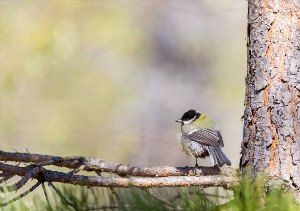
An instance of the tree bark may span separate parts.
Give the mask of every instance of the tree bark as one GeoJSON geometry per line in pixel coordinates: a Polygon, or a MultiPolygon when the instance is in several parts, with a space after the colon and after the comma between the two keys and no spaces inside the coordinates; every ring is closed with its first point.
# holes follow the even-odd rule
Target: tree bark
{"type": "Polygon", "coordinates": [[[248,165],[253,173],[263,170],[273,179],[278,178],[284,180],[292,187],[300,188],[300,4],[299,0],[248,0],[248,29],[247,38],[248,54],[246,84],[245,111],[244,112],[244,130],[240,165],[240,169],[244,172],[248,165]]]}

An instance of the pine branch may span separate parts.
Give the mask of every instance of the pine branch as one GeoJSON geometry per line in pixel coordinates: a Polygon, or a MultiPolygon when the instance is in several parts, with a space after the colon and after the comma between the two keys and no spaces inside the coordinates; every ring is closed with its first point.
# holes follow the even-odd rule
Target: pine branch
{"type": "Polygon", "coordinates": [[[228,168],[220,168],[216,166],[212,167],[169,167],[165,166],[153,167],[137,167],[121,164],[112,164],[100,159],[92,158],[87,158],[79,156],[63,157],[47,155],[26,153],[0,151],[0,174],[3,177],[0,182],[6,182],[15,176],[21,176],[20,180],[10,186],[0,187],[0,192],[20,190],[31,178],[37,180],[36,184],[22,194],[9,201],[2,204],[4,206],[23,197],[32,191],[42,183],[45,196],[49,204],[49,200],[43,184],[47,181],[56,192],[58,191],[52,183],[63,183],[90,187],[94,186],[111,188],[120,187],[126,188],[131,187],[141,188],[164,187],[179,187],[188,186],[211,187],[218,187],[230,188],[237,184],[238,182],[234,169],[228,168]],[[68,173],[46,169],[49,165],[54,166],[70,168],[72,170],[68,173]],[[98,176],[76,175],[77,172],[94,171],[98,176]],[[106,172],[111,175],[107,177],[103,177],[100,172],[106,172]]]}
{"type": "Polygon", "coordinates": [[[78,170],[93,171],[100,173],[103,172],[113,173],[122,176],[156,177],[181,176],[192,176],[215,175],[221,175],[231,176],[235,174],[234,169],[228,167],[220,169],[220,168],[216,166],[212,167],[207,167],[201,166],[197,168],[191,167],[169,167],[165,166],[153,167],[136,167],[128,165],[122,164],[114,164],[106,162],[104,160],[93,158],[87,158],[79,156],[62,157],[56,156],[36,154],[22,153],[14,152],[16,153],[9,152],[5,152],[0,150],[0,161],[12,161],[17,162],[32,163],[36,164],[40,166],[52,165],[74,169],[74,172],[77,172],[78,170]]]}
{"type": "Polygon", "coordinates": [[[36,171],[36,173],[32,175],[32,168],[16,166],[5,164],[0,162],[0,171],[6,172],[6,174],[11,175],[25,176],[26,175],[31,174],[33,179],[36,179],[43,182],[53,182],[64,183],[83,186],[113,187],[137,187],[141,188],[160,187],[172,187],[195,186],[208,187],[217,186],[221,186],[225,188],[231,188],[237,181],[234,177],[222,176],[218,175],[204,176],[180,176],[158,177],[111,177],[94,176],[72,175],[65,173],[54,171],[48,170],[42,167],[40,171],[36,171]]]}
{"type": "MultiPolygon", "coordinates": [[[[55,187],[57,183],[63,183],[82,186],[93,187],[103,187],[110,188],[114,194],[113,188],[127,188],[131,187],[136,188],[171,187],[195,186],[200,187],[222,187],[230,189],[239,183],[238,179],[234,173],[230,174],[229,171],[223,173],[224,168],[212,167],[200,167],[200,169],[180,167],[181,168],[171,167],[131,167],[126,170],[122,169],[122,178],[114,173],[116,172],[121,173],[116,169],[112,169],[113,171],[108,174],[94,176],[90,176],[91,174],[83,175],[88,171],[95,169],[95,173],[106,170],[101,166],[92,166],[91,163],[94,159],[98,162],[101,159],[97,159],[78,157],[65,157],[67,158],[45,155],[41,155],[25,153],[4,153],[0,152],[0,175],[3,179],[2,182],[9,184],[14,180],[9,178],[15,178],[22,177],[12,185],[0,188],[3,191],[9,191],[25,189],[27,183],[32,179],[37,180],[31,188],[26,191],[23,190],[21,194],[16,193],[16,196],[12,199],[0,204],[0,207],[12,203],[25,196],[36,189],[40,184],[43,188],[45,196],[50,210],[51,208],[47,193],[43,184],[48,182],[55,192],[70,209],[77,209],[77,203],[72,204],[72,200],[64,195],[60,190],[55,187]],[[202,168],[211,169],[220,171],[220,175],[203,175],[199,173],[202,168]],[[47,168],[51,166],[69,166],[71,171],[66,173],[59,171],[54,171],[47,168]],[[165,176],[159,177],[156,174],[152,177],[144,175],[154,175],[148,169],[155,169],[157,174],[165,176]],[[186,169],[190,169],[190,175],[184,176],[176,176],[186,173],[186,169]],[[132,176],[130,169],[135,169],[135,174],[144,176],[132,176]],[[172,171],[164,172],[167,169],[172,169],[172,171]],[[76,174],[79,170],[81,175],[76,174]],[[19,154],[21,154],[20,159],[18,160],[19,154]],[[7,163],[1,162],[4,159],[7,163]]],[[[164,200],[154,195],[152,191],[146,191],[152,198],[163,204],[168,209],[178,209],[171,206],[182,202],[177,200],[186,195],[179,194],[169,202],[164,200]]],[[[112,207],[118,209],[117,203],[112,203],[112,206],[94,207],[88,208],[85,210],[109,209],[112,207]]],[[[102,161],[106,165],[117,166],[117,164],[112,164],[102,161]]],[[[120,200],[115,192],[115,200],[120,200]]],[[[203,195],[214,197],[215,196],[204,193],[203,195]]]]}

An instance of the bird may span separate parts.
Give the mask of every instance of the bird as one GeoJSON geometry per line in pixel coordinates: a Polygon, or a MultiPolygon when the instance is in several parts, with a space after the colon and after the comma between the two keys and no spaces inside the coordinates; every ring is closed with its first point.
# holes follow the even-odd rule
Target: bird
{"type": "Polygon", "coordinates": [[[215,166],[221,167],[225,164],[231,167],[231,162],[224,153],[221,148],[225,147],[223,141],[220,131],[216,127],[214,121],[210,119],[207,115],[201,113],[193,109],[186,111],[181,118],[175,121],[176,122],[181,123],[181,133],[179,134],[179,138],[182,149],[187,155],[190,155],[196,158],[196,162],[195,167],[198,167],[197,159],[200,158],[210,157],[215,166]]]}

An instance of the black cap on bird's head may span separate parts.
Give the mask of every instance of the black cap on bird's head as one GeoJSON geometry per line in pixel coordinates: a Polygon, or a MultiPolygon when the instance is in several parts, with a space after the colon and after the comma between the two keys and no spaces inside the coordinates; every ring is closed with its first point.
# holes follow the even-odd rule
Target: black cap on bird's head
{"type": "Polygon", "coordinates": [[[174,121],[177,122],[184,124],[188,124],[194,121],[200,117],[201,115],[201,113],[200,112],[193,109],[190,110],[186,112],[185,112],[181,118],[181,119],[174,121]]]}

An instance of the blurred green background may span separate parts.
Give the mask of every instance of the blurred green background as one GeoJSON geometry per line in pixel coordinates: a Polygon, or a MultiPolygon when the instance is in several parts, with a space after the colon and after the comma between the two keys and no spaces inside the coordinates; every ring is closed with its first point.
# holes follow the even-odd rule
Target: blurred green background
{"type": "MultiPolygon", "coordinates": [[[[176,135],[179,131],[179,125],[174,123],[187,109],[194,108],[212,117],[217,123],[222,132],[225,143],[225,152],[232,161],[234,166],[238,165],[240,146],[242,139],[242,121],[244,90],[244,79],[246,68],[246,29],[247,1],[233,0],[163,1],[139,1],[135,0],[95,1],[16,1],[0,0],[0,149],[9,151],[13,149],[21,152],[44,153],[66,156],[77,155],[100,157],[108,161],[136,165],[164,165],[177,166],[194,165],[194,159],[181,152],[176,135]]],[[[211,165],[209,160],[201,164],[211,165]]]]}

